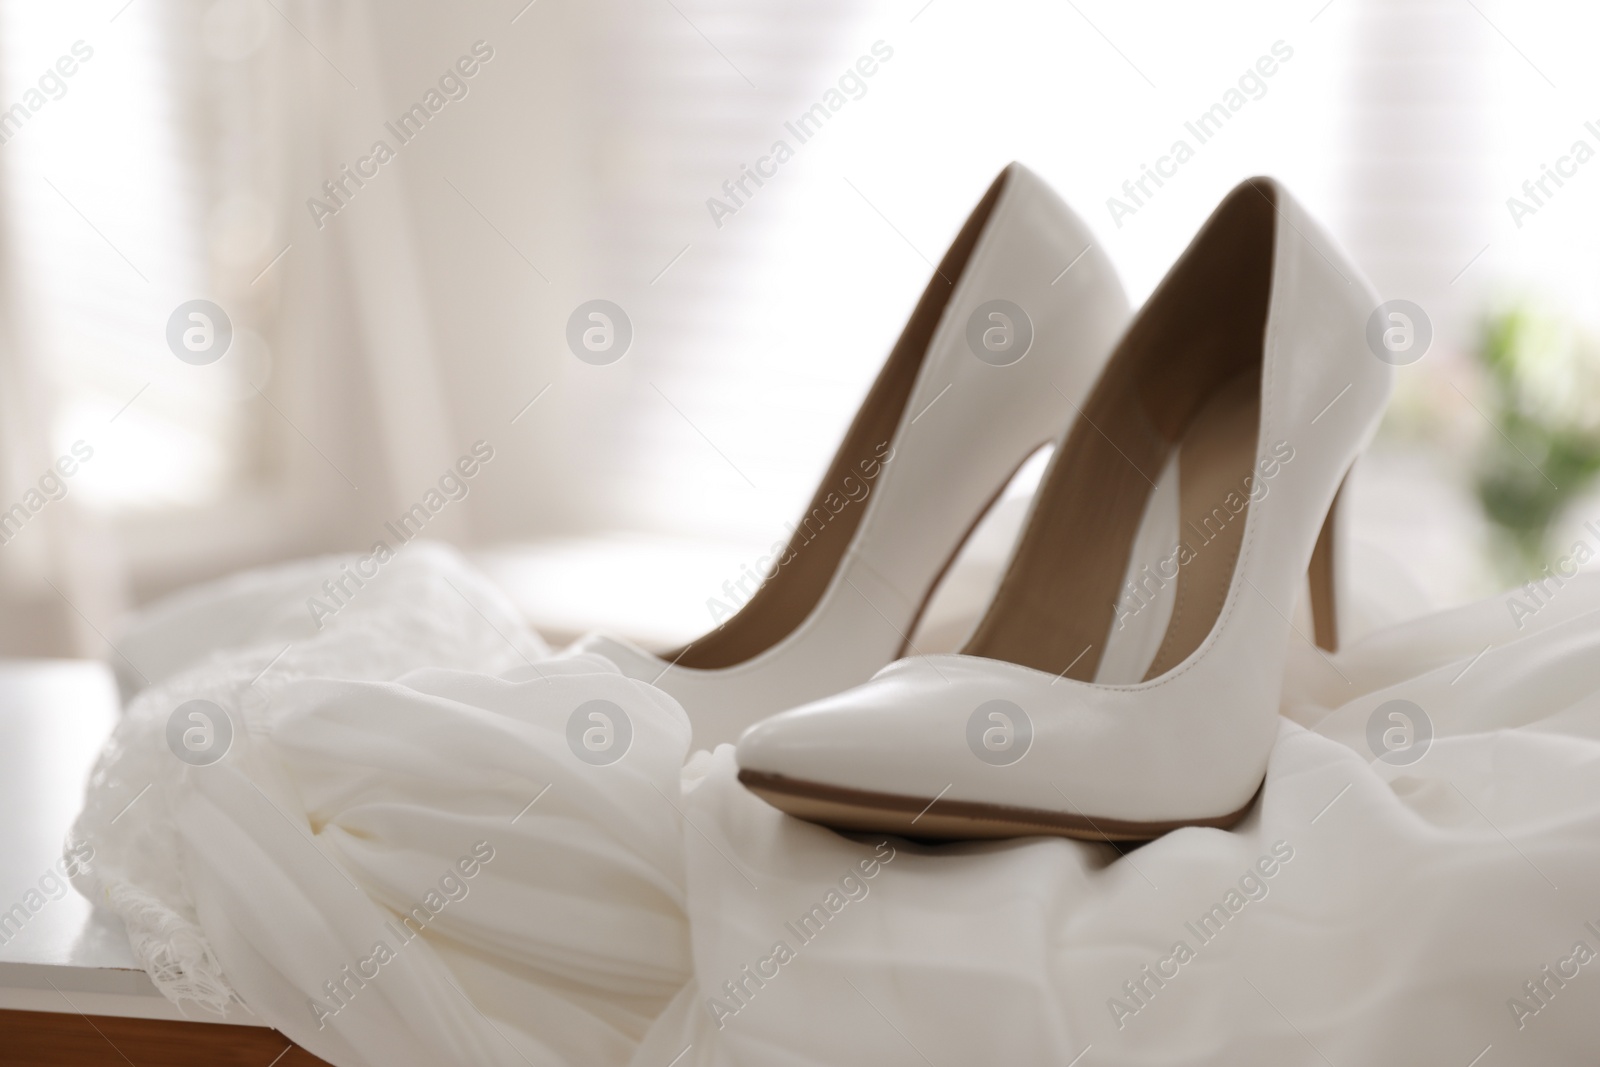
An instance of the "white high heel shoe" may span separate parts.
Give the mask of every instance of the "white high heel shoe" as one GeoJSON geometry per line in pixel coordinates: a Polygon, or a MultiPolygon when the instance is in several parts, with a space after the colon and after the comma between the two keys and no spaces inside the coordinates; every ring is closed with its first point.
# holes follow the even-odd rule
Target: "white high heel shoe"
{"type": "Polygon", "coordinates": [[[1135,320],[1057,451],[996,597],[963,653],[902,659],[861,686],[763,721],[743,735],[738,751],[741,781],[772,804],[799,817],[837,827],[936,839],[1052,835],[1114,840],[1148,839],[1179,826],[1231,826],[1246,814],[1262,782],[1274,737],[1291,614],[1309,566],[1318,641],[1333,646],[1331,510],[1343,478],[1376,427],[1388,397],[1391,369],[1365,345],[1364,329],[1377,297],[1316,223],[1276,182],[1255,178],[1226,197],[1135,320]],[[1155,578],[1168,596],[1162,633],[1147,643],[1142,672],[1112,685],[1099,672],[1101,655],[1134,608],[1118,602],[1135,537],[1156,482],[1176,456],[1179,540],[1155,578]]]}
{"type": "Polygon", "coordinates": [[[968,534],[1025,459],[1054,438],[1094,380],[1130,314],[1112,267],[1078,217],[1030,170],[1013,163],[992,184],[935,272],[789,542],[774,544],[766,580],[746,604],[720,627],[680,649],[656,656],[614,636],[590,635],[573,647],[605,656],[632,678],[654,683],[683,703],[700,748],[735,740],[743,729],[767,715],[858,684],[904,651],[926,600],[968,534]]]}

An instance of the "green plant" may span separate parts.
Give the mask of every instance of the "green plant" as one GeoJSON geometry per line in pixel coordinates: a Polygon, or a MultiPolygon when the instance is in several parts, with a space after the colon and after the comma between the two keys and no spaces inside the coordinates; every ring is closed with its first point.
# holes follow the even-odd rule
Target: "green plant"
{"type": "Polygon", "coordinates": [[[1549,533],[1568,505],[1600,475],[1600,343],[1565,320],[1519,304],[1485,319],[1475,355],[1487,374],[1491,400],[1487,414],[1497,432],[1489,436],[1478,460],[1474,481],[1476,495],[1504,550],[1496,554],[1499,567],[1515,582],[1539,575],[1551,557],[1549,533]]]}

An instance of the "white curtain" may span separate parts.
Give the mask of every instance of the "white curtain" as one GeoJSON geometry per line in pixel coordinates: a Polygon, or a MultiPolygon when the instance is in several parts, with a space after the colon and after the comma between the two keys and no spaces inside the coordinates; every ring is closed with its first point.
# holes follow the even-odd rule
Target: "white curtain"
{"type": "MultiPolygon", "coordinates": [[[[1006,0],[990,5],[708,0],[567,4],[498,0],[468,7],[344,0],[103,0],[63,6],[0,0],[0,107],[12,105],[79,39],[95,54],[0,150],[0,510],[11,506],[79,436],[105,440],[92,463],[0,551],[0,650],[101,652],[126,604],[248,564],[371,543],[479,440],[495,451],[467,495],[431,518],[428,534],[475,546],[629,531],[707,543],[769,542],[801,503],[944,245],[994,172],[1014,157],[1042,172],[1084,214],[1138,297],[1148,291],[1222,192],[1248,173],[1278,173],[1331,222],[1385,287],[1430,304],[1458,337],[1484,287],[1536,260],[1544,274],[1582,283],[1594,269],[1578,235],[1595,199],[1576,184],[1522,232],[1500,217],[1500,201],[1587,117],[1565,106],[1589,79],[1557,17],[1449,4],[1198,7],[1169,3],[1153,18],[1110,4],[1006,0]],[[1280,40],[1294,57],[1157,197],[1118,224],[1105,202],[1280,40]],[[732,218],[713,219],[706,205],[879,44],[894,55],[732,218]],[[235,348],[212,368],[179,364],[161,339],[171,309],[197,295],[218,301],[235,321],[235,348]],[[635,325],[631,351],[609,367],[578,362],[563,339],[569,314],[595,297],[622,304],[635,325]],[[477,47],[493,52],[403,147],[387,129],[477,47]],[[344,176],[384,138],[397,154],[357,188],[344,176]],[[336,179],[354,191],[318,220],[306,205],[336,179]],[[1449,278],[1474,255],[1487,217],[1493,246],[1456,285],[1449,278]]],[[[601,552],[573,584],[602,617],[642,595],[616,556],[601,552]]]]}
{"type": "MultiPolygon", "coordinates": [[[[417,501],[473,439],[455,441],[414,233],[416,215],[404,177],[389,172],[363,190],[360,202],[317,229],[304,204],[381,132],[395,94],[370,6],[364,3],[152,0],[52,12],[12,1],[4,5],[7,103],[20,99],[58,52],[87,53],[59,100],[51,96],[3,146],[6,335],[0,343],[0,399],[6,414],[0,445],[0,508],[21,501],[73,440],[84,437],[95,457],[0,550],[0,579],[11,605],[0,640],[9,652],[105,654],[132,599],[199,577],[336,544],[369,545],[389,519],[417,501]],[[216,302],[231,321],[234,343],[221,361],[197,368],[166,351],[164,327],[174,305],[197,296],[216,302]]],[[[431,536],[461,537],[465,515],[447,508],[428,524],[431,536]]]]}

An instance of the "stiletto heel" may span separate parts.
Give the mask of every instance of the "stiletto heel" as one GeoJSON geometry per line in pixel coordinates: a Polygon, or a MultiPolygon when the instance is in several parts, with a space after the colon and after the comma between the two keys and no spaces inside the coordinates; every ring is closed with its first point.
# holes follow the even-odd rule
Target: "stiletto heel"
{"type": "Polygon", "coordinates": [[[1184,826],[1229,827],[1245,816],[1261,786],[1278,728],[1278,708],[1294,604],[1310,577],[1319,643],[1337,646],[1335,502],[1343,479],[1376,427],[1391,388],[1391,369],[1368,350],[1363,331],[1377,298],[1312,219],[1273,181],[1256,178],[1226,197],[1135,319],[1055,452],[1004,577],[979,627],[960,654],[901,659],[861,686],[770,718],[745,732],[738,749],[741,781],[779,809],[832,826],[924,838],[1010,837],[1037,834],[1116,840],[1144,839],[1184,826]],[[1150,541],[1141,530],[1155,521],[1175,529],[1178,545],[1138,573],[1151,593],[1114,663],[1117,684],[1097,682],[1108,645],[1131,614],[1118,590],[1150,541]]]}
{"type": "Polygon", "coordinates": [[[1316,644],[1327,652],[1337,652],[1340,644],[1338,583],[1340,569],[1337,560],[1337,522],[1340,504],[1348,479],[1348,475],[1341,483],[1314,547],[1308,572],[1309,598],[1316,644]]]}
{"type": "Polygon", "coordinates": [[[687,711],[698,747],[733,741],[745,727],[773,713],[860,684],[902,652],[930,591],[995,493],[1041,442],[1051,440],[1088,390],[1128,317],[1127,303],[1113,270],[1087,228],[1036,175],[1014,163],[994,181],[936,270],[793,534],[756,565],[766,576],[752,597],[720,627],[679,649],[655,655],[619,638],[592,634],[573,647],[608,657],[624,674],[667,690],[687,711]]]}

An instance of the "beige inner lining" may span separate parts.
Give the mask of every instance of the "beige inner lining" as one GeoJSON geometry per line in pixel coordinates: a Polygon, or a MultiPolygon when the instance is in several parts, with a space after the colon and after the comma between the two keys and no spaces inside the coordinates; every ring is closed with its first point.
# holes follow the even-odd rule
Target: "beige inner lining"
{"type": "MultiPolygon", "coordinates": [[[[1185,528],[1253,479],[1263,342],[1269,298],[1276,219],[1271,185],[1247,182],[1222,203],[1149,301],[1117,348],[1040,489],[1035,510],[985,618],[963,651],[1085,681],[1094,679],[1148,495],[1173,450],[1179,447],[1180,495],[1185,528]]],[[[1244,507],[1180,571],[1179,601],[1148,677],[1155,677],[1190,654],[1211,630],[1227,590],[1249,510],[1244,507]]]]}
{"type": "Polygon", "coordinates": [[[1220,612],[1229,587],[1242,543],[1256,449],[1260,387],[1258,375],[1241,375],[1215,393],[1194,419],[1179,447],[1180,553],[1175,604],[1163,641],[1144,678],[1159,677],[1188,656],[1205,639],[1220,612]]]}
{"type": "Polygon", "coordinates": [[[795,630],[815,608],[831,581],[860,524],[877,484],[862,473],[874,469],[891,444],[945,307],[1011,174],[1009,168],[997,178],[969,217],[929,283],[873,385],[780,558],[786,559],[731,619],[683,648],[660,654],[666,659],[689,668],[716,669],[737,665],[767,650],[795,630]],[[865,499],[851,501],[836,514],[827,507],[828,499],[847,499],[846,477],[871,486],[865,499]]]}

